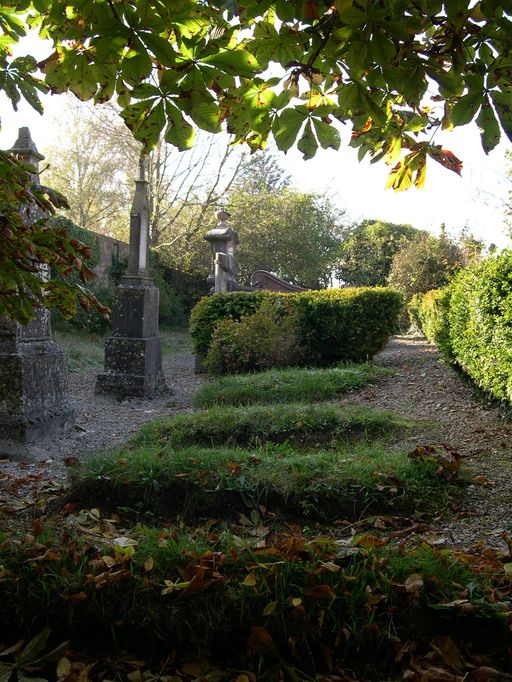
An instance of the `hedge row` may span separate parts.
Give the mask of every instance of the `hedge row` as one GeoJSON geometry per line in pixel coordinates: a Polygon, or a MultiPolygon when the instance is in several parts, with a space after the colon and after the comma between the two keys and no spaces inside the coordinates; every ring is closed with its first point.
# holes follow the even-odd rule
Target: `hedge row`
{"type": "Polygon", "coordinates": [[[411,301],[408,307],[408,311],[412,321],[423,333],[429,341],[436,344],[445,359],[452,361],[453,357],[450,338],[449,314],[451,294],[451,289],[449,287],[442,289],[435,289],[423,294],[416,294],[411,301]]]}
{"type": "Polygon", "coordinates": [[[293,317],[299,345],[306,365],[324,366],[340,361],[365,361],[381,349],[396,328],[398,317],[402,309],[402,298],[398,292],[385,288],[366,288],[362,287],[314,291],[286,294],[265,291],[248,293],[240,292],[213,295],[202,299],[192,310],[190,328],[194,349],[199,356],[206,357],[216,328],[221,321],[228,319],[238,321],[257,312],[264,302],[271,302],[283,317],[293,317]]]}
{"type": "Polygon", "coordinates": [[[415,316],[427,338],[437,344],[442,354],[447,360],[460,366],[478,386],[497,399],[512,402],[512,252],[508,251],[460,271],[446,290],[428,292],[416,306],[415,316]]]}

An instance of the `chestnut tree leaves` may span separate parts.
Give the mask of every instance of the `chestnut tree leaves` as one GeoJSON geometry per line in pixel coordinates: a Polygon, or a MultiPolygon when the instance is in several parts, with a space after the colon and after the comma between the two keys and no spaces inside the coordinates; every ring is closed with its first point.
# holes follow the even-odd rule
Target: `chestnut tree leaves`
{"type": "Polygon", "coordinates": [[[447,129],[477,120],[486,154],[496,146],[503,131],[512,140],[512,23],[504,1],[482,0],[476,4],[467,0],[367,0],[319,0],[286,2],[267,0],[177,0],[171,4],[156,0],[138,0],[98,2],[91,0],[20,0],[2,5],[0,51],[8,68],[1,84],[15,105],[21,93],[36,104],[35,91],[47,87],[54,93],[70,90],[81,98],[102,102],[116,96],[123,109],[121,115],[138,140],[150,149],[163,132],[167,141],[183,150],[193,145],[195,126],[214,133],[225,126],[235,142],[247,143],[253,150],[264,146],[271,133],[282,151],[296,144],[307,160],[320,148],[339,148],[338,122],[350,122],[360,158],[368,154],[393,166],[388,185],[397,190],[424,183],[428,157],[459,173],[462,163],[429,140],[437,128],[447,129]],[[54,41],[55,51],[39,65],[45,77],[40,81],[34,78],[34,63],[10,61],[8,47],[24,33],[24,20],[54,41]],[[427,88],[434,91],[435,106],[426,105],[427,88]]]}

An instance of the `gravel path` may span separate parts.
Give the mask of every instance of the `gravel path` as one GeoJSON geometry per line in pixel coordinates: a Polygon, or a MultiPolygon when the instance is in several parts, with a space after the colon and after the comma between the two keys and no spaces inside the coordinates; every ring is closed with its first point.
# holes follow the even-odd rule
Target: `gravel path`
{"type": "MultiPolygon", "coordinates": [[[[435,530],[429,539],[439,543],[451,544],[467,549],[480,540],[489,546],[504,547],[502,533],[512,531],[512,423],[506,422],[497,407],[485,407],[476,400],[473,392],[450,367],[440,362],[437,350],[422,338],[396,336],[376,358],[376,362],[393,371],[362,390],[353,392],[341,401],[391,409],[418,422],[403,445],[411,449],[420,444],[449,445],[462,455],[470,476],[477,479],[470,486],[465,508],[456,514],[453,521],[435,530]]],[[[27,464],[5,459],[0,462],[0,498],[3,491],[10,498],[28,496],[30,503],[31,488],[59,487],[66,479],[64,460],[69,457],[83,458],[97,450],[122,443],[134,433],[141,424],[155,418],[190,410],[192,397],[204,380],[203,376],[194,374],[193,359],[186,334],[171,335],[171,352],[164,356],[164,370],[171,392],[150,400],[115,400],[93,395],[97,369],[70,374],[70,397],[76,416],[75,426],[62,437],[40,444],[39,463],[27,464]]]]}
{"type": "Polygon", "coordinates": [[[464,466],[475,483],[470,485],[464,508],[457,514],[452,522],[442,527],[435,533],[436,541],[468,549],[479,540],[489,546],[506,547],[501,534],[512,531],[512,424],[504,420],[502,412],[495,406],[485,406],[477,400],[473,389],[464,383],[454,370],[440,361],[437,349],[423,338],[402,336],[394,338],[376,358],[375,362],[391,369],[393,374],[380,378],[377,383],[347,397],[346,402],[365,404],[380,408],[387,408],[419,422],[408,437],[405,445],[412,448],[418,445],[449,445],[463,456],[464,466]]]}
{"type": "Polygon", "coordinates": [[[192,398],[204,380],[204,376],[194,373],[194,362],[188,335],[178,331],[169,338],[170,352],[163,356],[163,369],[169,391],[152,399],[133,399],[119,401],[113,398],[94,395],[94,389],[99,368],[69,373],[68,396],[75,415],[74,425],[60,437],[39,442],[31,451],[32,463],[23,462],[23,457],[0,458],[0,495],[2,491],[2,480],[15,479],[29,484],[32,479],[36,482],[44,478],[58,484],[66,479],[65,460],[71,458],[83,459],[96,451],[123,443],[145,422],[192,409],[192,398]]]}

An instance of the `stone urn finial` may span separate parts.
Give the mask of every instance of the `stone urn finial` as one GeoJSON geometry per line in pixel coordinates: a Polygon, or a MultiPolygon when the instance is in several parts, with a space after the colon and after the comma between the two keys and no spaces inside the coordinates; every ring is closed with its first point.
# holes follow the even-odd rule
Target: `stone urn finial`
{"type": "Polygon", "coordinates": [[[40,154],[34,142],[31,137],[30,131],[28,127],[21,127],[19,130],[18,137],[14,145],[9,151],[14,154],[22,158],[30,159],[34,164],[45,159],[44,155],[40,154]]]}
{"type": "Polygon", "coordinates": [[[231,216],[231,215],[228,211],[224,210],[219,210],[216,214],[216,216],[220,224],[224,224],[231,216]]]}

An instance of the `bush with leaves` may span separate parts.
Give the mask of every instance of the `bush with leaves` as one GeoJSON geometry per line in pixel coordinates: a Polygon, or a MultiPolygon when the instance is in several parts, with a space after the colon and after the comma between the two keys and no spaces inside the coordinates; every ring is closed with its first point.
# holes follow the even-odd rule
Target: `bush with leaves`
{"type": "Polygon", "coordinates": [[[449,318],[451,343],[455,360],[480,388],[488,392],[496,399],[512,402],[512,252],[506,251],[496,257],[491,257],[461,271],[450,285],[451,292],[449,318]]]}
{"type": "Polygon", "coordinates": [[[244,292],[228,293],[219,293],[203,297],[191,311],[189,330],[192,338],[193,351],[200,356],[206,357],[216,325],[220,320],[227,319],[238,320],[247,315],[255,313],[265,299],[272,298],[273,294],[266,291],[248,293],[244,292]]]}
{"type": "Polygon", "coordinates": [[[449,361],[453,360],[452,348],[450,338],[449,314],[450,308],[451,291],[449,287],[442,289],[435,289],[423,294],[416,294],[412,299],[408,307],[408,312],[412,322],[420,329],[429,341],[436,344],[444,358],[449,361]]]}
{"type": "Polygon", "coordinates": [[[418,304],[417,299],[413,302],[414,315],[428,339],[435,341],[444,357],[461,368],[479,388],[498,400],[512,403],[512,251],[506,251],[497,256],[489,257],[481,262],[476,262],[459,272],[446,289],[427,293],[418,304]]]}
{"type": "Polygon", "coordinates": [[[458,245],[445,236],[439,238],[426,234],[421,234],[397,252],[393,259],[388,280],[388,284],[402,293],[406,302],[410,301],[414,294],[421,293],[446,286],[454,273],[464,265],[464,254],[458,245]]]}
{"type": "Polygon", "coordinates": [[[307,364],[325,366],[340,361],[362,362],[371,359],[385,344],[397,328],[398,320],[403,308],[402,295],[388,288],[380,287],[360,287],[301,292],[297,294],[292,294],[293,305],[297,319],[300,337],[304,350],[307,364]]]}
{"type": "Polygon", "coordinates": [[[298,365],[303,361],[303,354],[300,344],[296,319],[290,310],[282,310],[285,301],[277,300],[264,301],[256,312],[237,321],[230,319],[221,320],[216,326],[204,365],[211,374],[225,374],[245,372],[298,365]]]}
{"type": "Polygon", "coordinates": [[[323,366],[340,361],[366,361],[381,349],[396,328],[398,317],[403,307],[402,297],[398,292],[384,288],[347,288],[286,294],[265,291],[251,293],[239,292],[215,295],[203,298],[192,311],[190,331],[195,352],[204,358],[207,354],[216,328],[220,321],[226,319],[238,320],[256,312],[265,300],[280,302],[284,310],[292,316],[297,329],[298,343],[304,354],[303,364],[323,366]]]}

